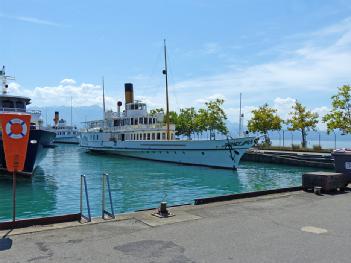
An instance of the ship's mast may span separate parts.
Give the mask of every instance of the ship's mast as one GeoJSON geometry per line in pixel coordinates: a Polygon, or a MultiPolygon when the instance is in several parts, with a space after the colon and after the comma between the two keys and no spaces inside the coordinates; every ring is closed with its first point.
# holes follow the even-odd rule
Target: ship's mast
{"type": "Polygon", "coordinates": [[[164,38],[164,57],[165,67],[163,71],[164,76],[165,75],[166,93],[166,127],[167,125],[166,132],[166,136],[167,140],[170,140],[170,131],[169,114],[169,106],[168,89],[168,80],[167,63],[167,54],[166,45],[166,41],[164,38]]]}
{"type": "Polygon", "coordinates": [[[103,120],[105,120],[105,111],[106,113],[105,108],[105,96],[104,81],[104,77],[102,77],[102,81],[103,95],[103,120]]]}
{"type": "Polygon", "coordinates": [[[6,76],[5,73],[5,65],[4,67],[3,65],[2,70],[0,70],[0,75],[2,83],[2,94],[7,94],[8,90],[8,87],[7,80],[15,80],[15,78],[10,76],[6,76]]]}
{"type": "Polygon", "coordinates": [[[70,117],[71,121],[71,126],[73,126],[73,120],[72,107],[72,95],[71,98],[71,106],[70,113],[71,117],[70,115],[71,119],[70,117]]]}
{"type": "Polygon", "coordinates": [[[241,136],[242,130],[242,112],[241,114],[242,106],[242,93],[240,93],[240,99],[239,114],[239,137],[241,136]]]}

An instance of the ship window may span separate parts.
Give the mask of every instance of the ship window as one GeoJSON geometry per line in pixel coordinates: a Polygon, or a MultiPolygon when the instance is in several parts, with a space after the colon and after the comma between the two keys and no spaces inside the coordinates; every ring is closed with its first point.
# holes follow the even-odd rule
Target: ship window
{"type": "Polygon", "coordinates": [[[140,132],[139,136],[139,140],[142,140],[142,134],[140,132]]]}
{"type": "Polygon", "coordinates": [[[149,124],[152,124],[153,123],[152,118],[149,118],[149,124]]]}
{"type": "Polygon", "coordinates": [[[155,133],[152,133],[152,140],[155,140],[155,133]]]}
{"type": "Polygon", "coordinates": [[[147,136],[147,140],[150,140],[150,133],[148,133],[147,136]]]}
{"type": "Polygon", "coordinates": [[[16,104],[16,108],[23,109],[25,109],[25,105],[23,101],[17,101],[16,104]]]}
{"type": "Polygon", "coordinates": [[[162,133],[162,140],[165,140],[166,138],[166,133],[162,133]]]}
{"type": "Polygon", "coordinates": [[[13,101],[5,100],[1,103],[3,104],[3,108],[14,108],[14,104],[13,101]]]}
{"type": "Polygon", "coordinates": [[[134,123],[134,118],[131,118],[130,120],[130,124],[133,125],[134,123]]]}
{"type": "Polygon", "coordinates": [[[144,118],[144,124],[148,124],[147,123],[148,118],[144,118]]]}
{"type": "Polygon", "coordinates": [[[135,121],[135,125],[138,125],[138,118],[136,118],[135,121]]]}
{"type": "Polygon", "coordinates": [[[160,134],[161,133],[157,133],[157,140],[160,140],[161,139],[160,134]]]}
{"type": "Polygon", "coordinates": [[[146,140],[146,133],[144,133],[143,136],[143,140],[146,140]]]}
{"type": "Polygon", "coordinates": [[[156,122],[156,118],[153,118],[153,124],[157,123],[156,122]]]}

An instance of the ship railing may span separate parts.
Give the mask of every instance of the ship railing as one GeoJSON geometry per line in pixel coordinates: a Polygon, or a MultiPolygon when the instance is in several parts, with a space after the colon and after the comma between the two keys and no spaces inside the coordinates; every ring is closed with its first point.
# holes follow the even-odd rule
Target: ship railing
{"type": "Polygon", "coordinates": [[[0,108],[0,111],[3,112],[26,112],[26,109],[20,108],[14,108],[2,107],[4,108],[0,108]]]}
{"type": "MultiPolygon", "coordinates": [[[[131,125],[119,126],[109,127],[108,130],[112,132],[117,131],[129,131],[146,130],[151,130],[162,129],[162,130],[166,129],[166,126],[163,124],[140,124],[138,125],[131,125]]],[[[169,126],[171,130],[175,128],[175,125],[173,124],[169,126]]]]}
{"type": "Polygon", "coordinates": [[[86,177],[85,175],[81,175],[81,179],[80,196],[80,214],[81,218],[85,219],[87,222],[91,222],[91,216],[89,199],[88,194],[88,190],[87,186],[86,177]],[[84,189],[86,204],[87,208],[88,216],[85,216],[83,213],[83,187],[84,189]]]}
{"type": "Polygon", "coordinates": [[[26,112],[33,115],[41,115],[41,111],[39,110],[27,110],[26,112]]]}
{"type": "Polygon", "coordinates": [[[112,199],[111,191],[110,186],[109,175],[106,173],[105,172],[102,176],[102,219],[106,219],[106,215],[107,216],[110,218],[114,219],[115,217],[112,199]],[[109,212],[105,209],[106,205],[106,199],[105,201],[106,193],[106,187],[104,186],[107,186],[107,188],[110,204],[110,212],[109,212]]]}

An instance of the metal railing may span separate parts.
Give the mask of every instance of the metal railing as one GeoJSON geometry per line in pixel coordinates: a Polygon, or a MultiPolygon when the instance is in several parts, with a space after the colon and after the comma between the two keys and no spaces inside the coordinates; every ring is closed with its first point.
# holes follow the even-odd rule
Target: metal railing
{"type": "Polygon", "coordinates": [[[115,217],[113,205],[111,192],[109,179],[109,175],[106,173],[105,172],[102,176],[102,220],[103,218],[104,220],[106,215],[114,219],[115,217]],[[105,190],[106,190],[105,186],[107,182],[107,188],[109,197],[110,205],[111,212],[109,212],[105,209],[106,205],[105,196],[106,198],[105,190]]]}
{"type": "Polygon", "coordinates": [[[86,177],[85,175],[81,175],[81,180],[80,197],[80,212],[81,218],[85,219],[87,222],[91,222],[91,216],[89,200],[88,194],[88,190],[86,181],[86,177]],[[88,216],[85,216],[83,213],[83,186],[85,190],[85,196],[87,208],[88,216]]]}

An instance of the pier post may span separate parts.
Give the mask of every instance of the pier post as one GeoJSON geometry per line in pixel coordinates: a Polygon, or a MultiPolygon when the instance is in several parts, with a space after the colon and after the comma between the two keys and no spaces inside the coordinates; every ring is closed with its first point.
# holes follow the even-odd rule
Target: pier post
{"type": "Polygon", "coordinates": [[[14,169],[13,174],[13,223],[15,223],[16,219],[16,172],[14,169]]]}

